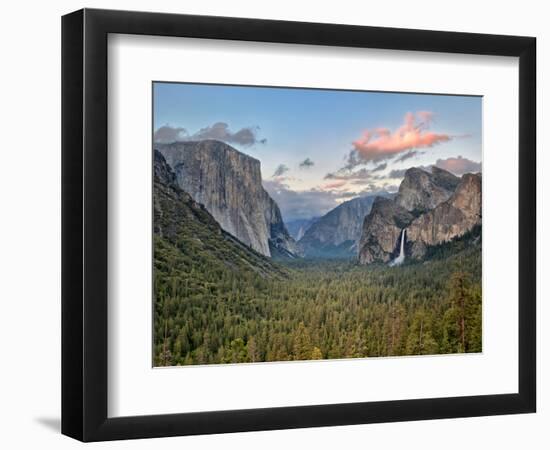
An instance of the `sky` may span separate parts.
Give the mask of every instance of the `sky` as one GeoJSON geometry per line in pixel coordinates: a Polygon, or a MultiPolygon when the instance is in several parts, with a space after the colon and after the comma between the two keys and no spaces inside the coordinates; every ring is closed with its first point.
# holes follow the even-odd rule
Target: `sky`
{"type": "Polygon", "coordinates": [[[155,142],[172,142],[182,140],[216,139],[226,142],[238,150],[260,160],[264,187],[277,202],[286,221],[316,217],[324,214],[342,202],[352,198],[382,191],[396,191],[406,169],[414,166],[428,169],[433,165],[449,170],[459,176],[465,172],[481,172],[482,124],[482,97],[468,96],[260,87],[156,82],[153,91],[153,129],[155,142]]]}

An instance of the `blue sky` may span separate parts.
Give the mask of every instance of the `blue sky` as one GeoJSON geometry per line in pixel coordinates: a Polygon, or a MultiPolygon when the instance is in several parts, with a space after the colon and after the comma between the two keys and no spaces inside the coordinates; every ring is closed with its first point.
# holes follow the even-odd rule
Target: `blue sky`
{"type": "Polygon", "coordinates": [[[395,190],[402,177],[403,170],[409,167],[437,165],[461,175],[464,171],[481,171],[482,99],[478,97],[307,89],[299,89],[167,83],[154,83],[154,128],[156,141],[215,138],[225,141],[239,150],[260,160],[265,187],[279,203],[286,220],[321,214],[342,201],[382,189],[395,190]],[[305,198],[312,204],[311,208],[296,208],[305,198]],[[311,197],[319,197],[318,206],[311,197]]]}

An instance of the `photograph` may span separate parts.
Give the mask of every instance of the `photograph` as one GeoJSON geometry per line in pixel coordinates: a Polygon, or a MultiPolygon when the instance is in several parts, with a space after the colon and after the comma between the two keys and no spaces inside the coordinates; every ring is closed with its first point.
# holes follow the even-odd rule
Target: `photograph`
{"type": "Polygon", "coordinates": [[[154,81],[152,88],[153,121],[152,140],[153,180],[153,367],[476,353],[482,352],[482,96],[206,84],[154,81]]]}
{"type": "Polygon", "coordinates": [[[2,361],[0,449],[92,449],[325,450],[364,447],[413,450],[550,449],[550,391],[543,384],[550,374],[550,354],[540,344],[550,341],[550,275],[545,256],[550,249],[550,176],[550,151],[542,151],[550,139],[550,126],[536,126],[542,110],[550,111],[550,29],[542,2],[530,0],[496,9],[490,2],[462,2],[455,8],[434,0],[379,2],[251,2],[247,0],[186,2],[130,0],[38,2],[5,2],[1,25],[4,147],[0,178],[2,201],[2,361]]]}

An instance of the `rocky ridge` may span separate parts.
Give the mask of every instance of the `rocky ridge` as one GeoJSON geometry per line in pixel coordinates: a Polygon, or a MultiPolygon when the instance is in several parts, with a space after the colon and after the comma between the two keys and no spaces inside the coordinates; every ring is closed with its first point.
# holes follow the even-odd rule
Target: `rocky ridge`
{"type": "Polygon", "coordinates": [[[460,178],[442,169],[433,167],[431,173],[419,168],[412,168],[407,171],[394,200],[380,199],[376,200],[370,213],[365,219],[359,246],[359,261],[362,265],[377,262],[387,263],[397,256],[401,231],[406,228],[406,255],[421,259],[429,246],[437,245],[463,235],[477,225],[481,225],[481,174],[465,174],[460,178]]]}
{"type": "Polygon", "coordinates": [[[242,153],[223,142],[212,140],[194,141],[176,142],[169,144],[155,144],[155,148],[161,153],[174,172],[177,184],[184,191],[189,193],[195,201],[203,205],[223,229],[256,251],[266,256],[283,256],[294,257],[299,253],[295,242],[286,229],[278,206],[265,190],[262,185],[260,166],[260,161],[242,153]]]}
{"type": "Polygon", "coordinates": [[[416,258],[422,257],[426,250],[426,246],[432,246],[447,242],[466,233],[477,225],[481,225],[481,174],[465,174],[451,197],[438,205],[432,210],[416,218],[407,228],[407,237],[411,245],[411,255],[416,258]]]}
{"type": "Polygon", "coordinates": [[[194,266],[211,267],[215,266],[239,273],[254,273],[263,277],[284,276],[284,271],[268,258],[256,252],[222,229],[205,207],[197,202],[177,185],[176,177],[160,152],[154,151],[154,180],[153,203],[155,247],[155,271],[167,274],[176,269],[189,274],[194,266]]]}
{"type": "Polygon", "coordinates": [[[358,243],[361,235],[363,222],[365,218],[369,213],[375,200],[376,196],[372,195],[352,199],[341,204],[320,218],[308,228],[298,243],[304,255],[315,257],[356,256],[358,249],[358,243]]]}
{"type": "Polygon", "coordinates": [[[450,197],[456,188],[459,182],[459,178],[444,170],[433,166],[431,174],[423,169],[413,167],[407,170],[398,192],[396,199],[396,203],[408,211],[416,215],[432,209],[436,206],[450,197]]]}

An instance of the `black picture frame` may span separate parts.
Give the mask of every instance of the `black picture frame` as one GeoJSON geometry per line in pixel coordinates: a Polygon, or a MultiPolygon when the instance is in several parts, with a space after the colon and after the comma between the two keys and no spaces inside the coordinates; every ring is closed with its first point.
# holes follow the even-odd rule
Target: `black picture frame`
{"type": "Polygon", "coordinates": [[[536,38],[529,37],[477,34],[234,18],[84,9],[62,17],[62,433],[83,441],[92,441],[342,425],[536,412],[536,402],[536,38]],[[110,33],[248,41],[489,55],[515,56],[519,58],[519,292],[519,381],[518,392],[493,395],[320,405],[109,418],[107,414],[108,386],[107,359],[107,195],[107,38],[110,33]]]}

